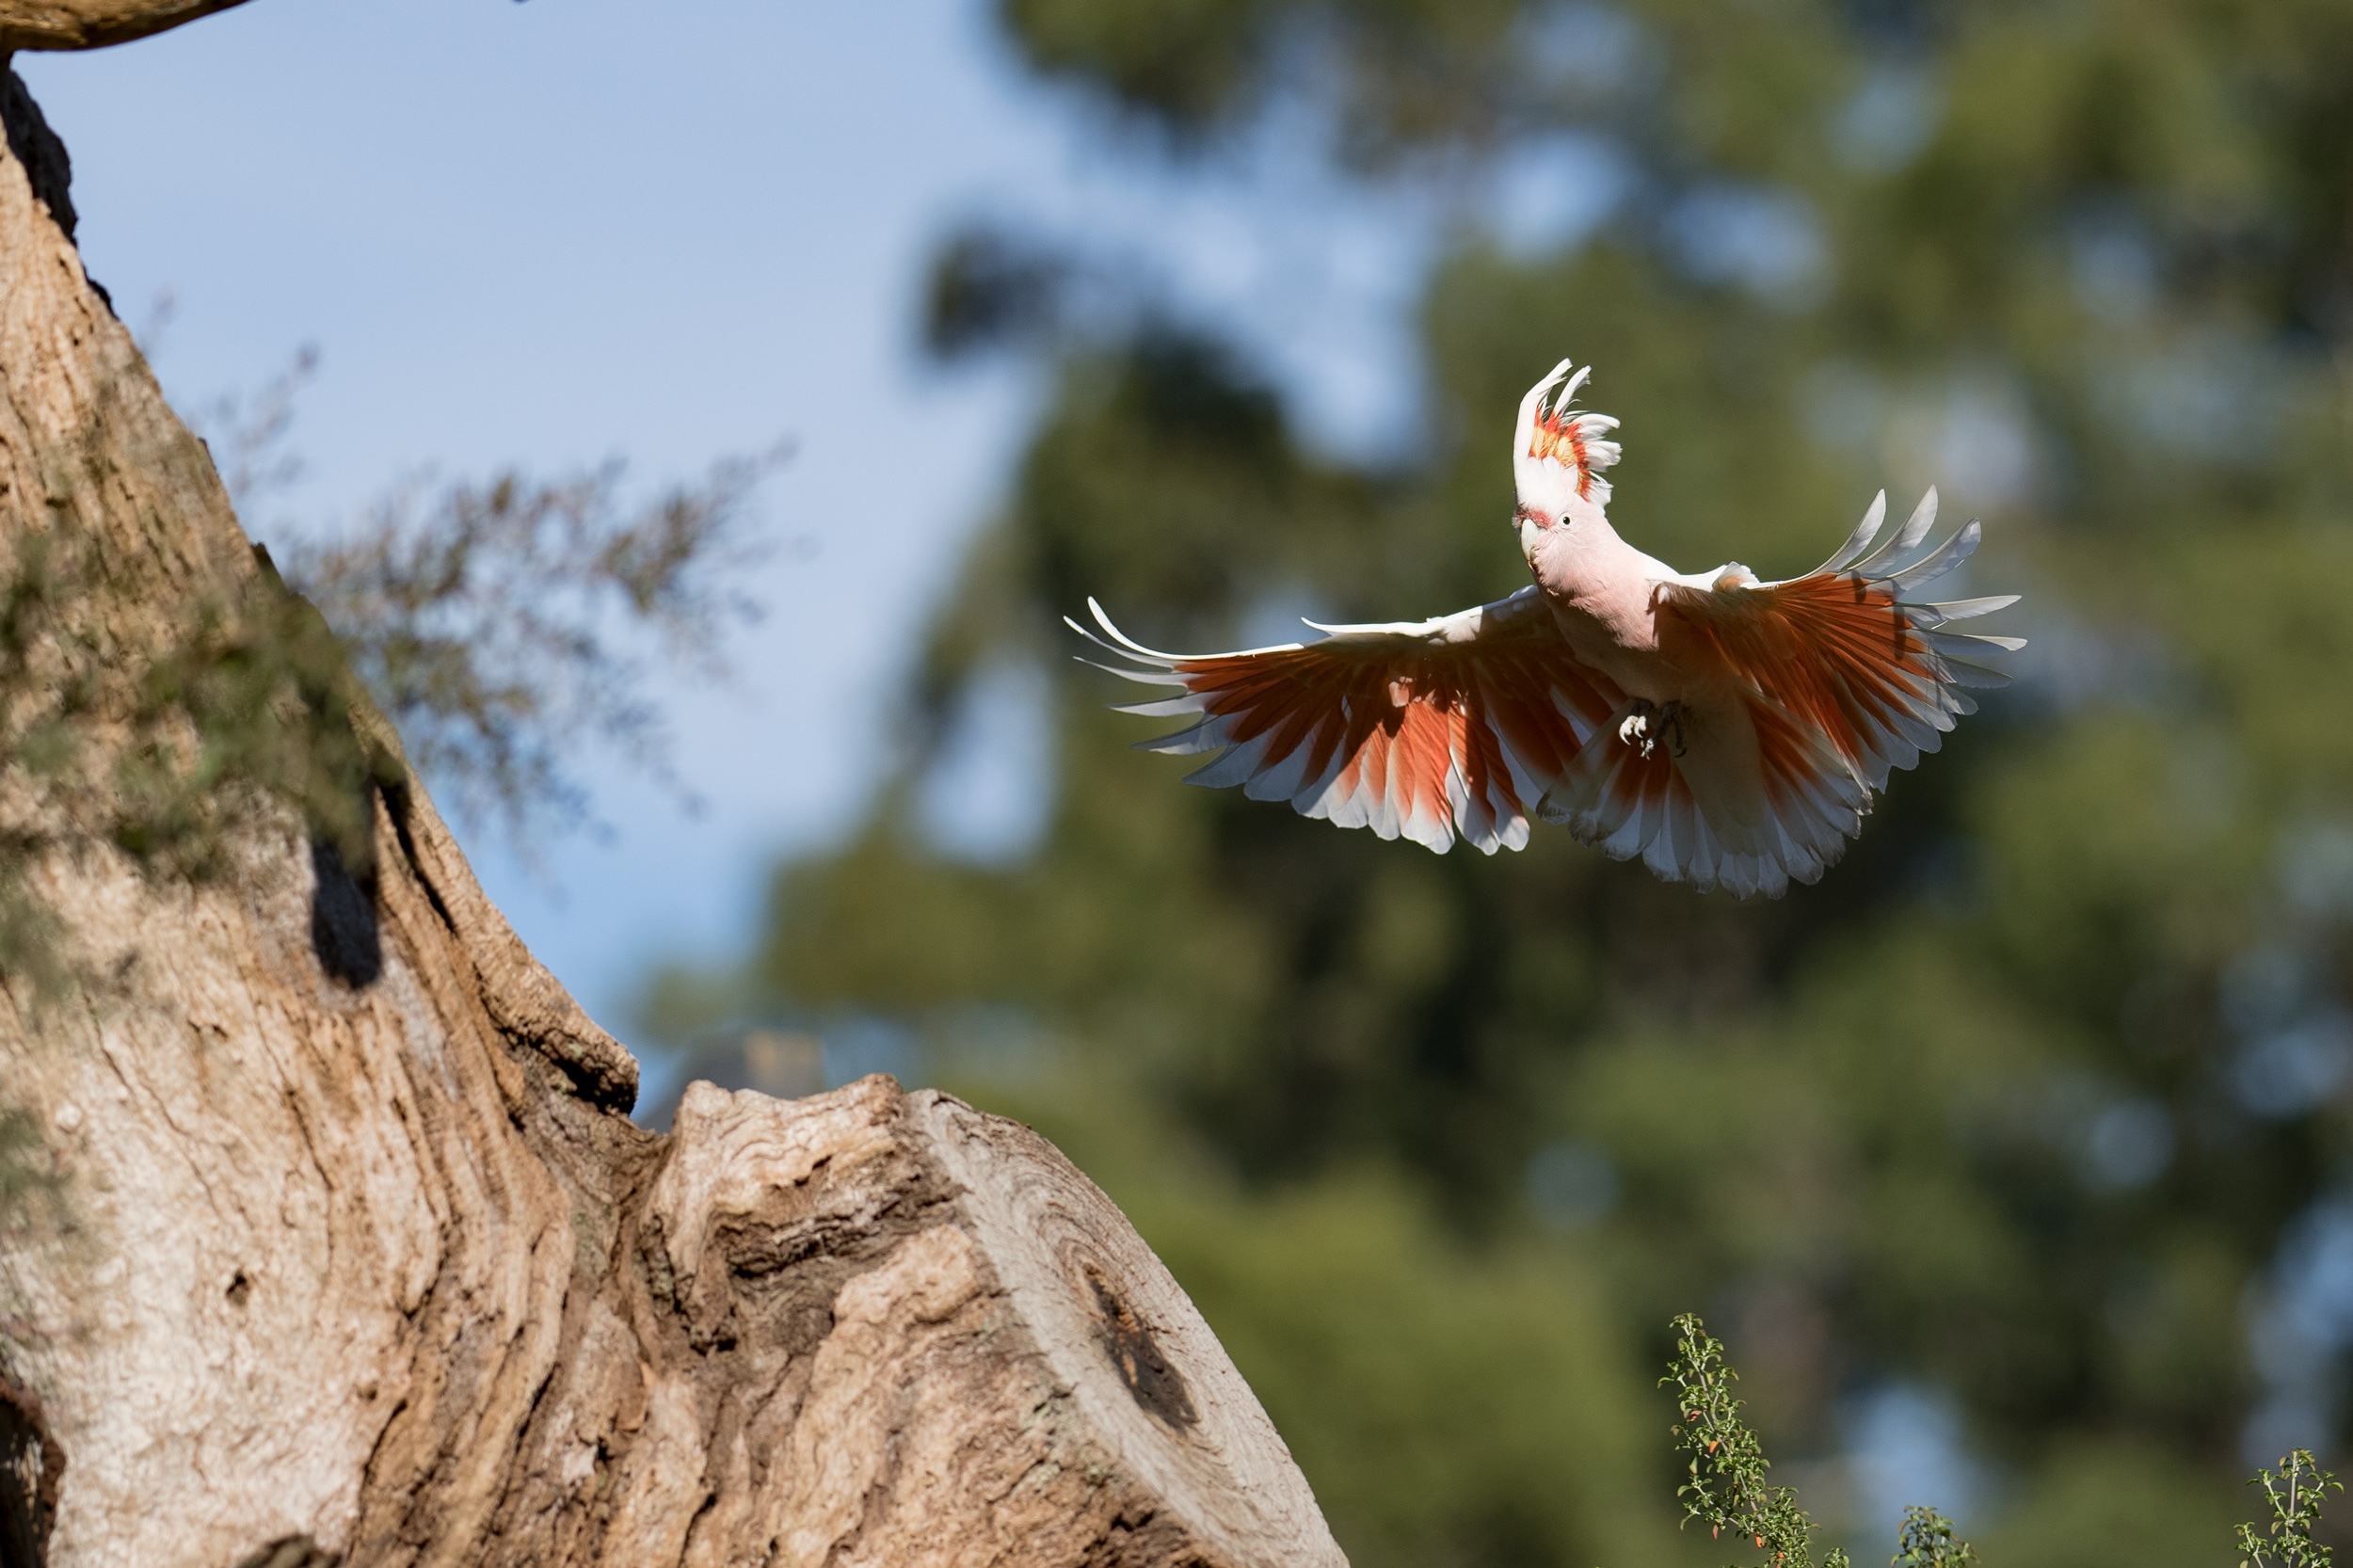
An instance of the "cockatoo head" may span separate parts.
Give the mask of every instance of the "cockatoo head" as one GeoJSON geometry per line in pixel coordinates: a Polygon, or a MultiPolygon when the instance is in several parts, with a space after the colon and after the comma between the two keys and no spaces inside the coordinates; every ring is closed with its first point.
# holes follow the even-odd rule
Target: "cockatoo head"
{"type": "Polygon", "coordinates": [[[1573,360],[1564,359],[1523,397],[1514,429],[1513,466],[1517,498],[1517,524],[1526,546],[1542,533],[1586,519],[1599,521],[1611,488],[1599,472],[1619,460],[1619,444],[1602,438],[1619,423],[1608,415],[1574,410],[1568,405],[1592,372],[1589,366],[1571,375],[1573,360]]]}

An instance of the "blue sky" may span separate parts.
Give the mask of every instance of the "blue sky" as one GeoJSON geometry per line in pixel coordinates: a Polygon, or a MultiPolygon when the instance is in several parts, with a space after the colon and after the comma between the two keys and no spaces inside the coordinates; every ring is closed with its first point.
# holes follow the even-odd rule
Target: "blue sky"
{"type": "MultiPolygon", "coordinates": [[[[699,818],[609,760],[584,770],[611,838],[552,840],[528,873],[493,837],[467,832],[483,880],[539,956],[623,1038],[631,999],[656,964],[721,961],[742,951],[781,855],[822,848],[855,823],[888,763],[897,683],[929,616],[1016,458],[1038,388],[1017,365],[943,375],[916,351],[916,306],[933,245],[956,223],[979,216],[1059,233],[1134,269],[1196,316],[1230,331],[1270,371],[1314,444],[1368,456],[1410,440],[1415,424],[1411,311],[1428,263],[1472,221],[1522,254],[1570,243],[1608,215],[1624,174],[1605,148],[1577,136],[1541,138],[1477,169],[1437,169],[1380,188],[1335,183],[1309,117],[1275,118],[1229,155],[1173,170],[1069,96],[1024,75],[991,33],[984,0],[261,0],[149,41],[87,56],[19,56],[17,65],[74,159],[80,244],[97,278],[136,328],[166,290],[177,298],[155,364],[183,410],[257,387],[315,344],[322,366],[297,417],[306,478],[246,521],[262,537],[356,515],[420,471],[476,474],[509,463],[546,472],[623,456],[647,484],[693,475],[713,457],[791,438],[797,456],[763,490],[762,511],[781,551],[752,584],[767,620],[734,644],[732,689],[680,678],[658,690],[676,736],[675,760],[709,808],[699,818]]],[[[1040,781],[1019,754],[1039,728],[991,720],[957,747],[966,799],[1016,797],[1040,781]]],[[[992,675],[1000,721],[1019,713],[1021,672],[992,675]]]]}
{"type": "MultiPolygon", "coordinates": [[[[1007,56],[978,0],[902,0],[872,7],[696,0],[651,10],[604,0],[261,0],[154,40],[86,56],[20,56],[17,66],[72,152],[84,258],[136,328],[167,290],[176,300],[155,363],[184,411],[269,379],[307,343],[322,357],[292,436],[306,477],[246,520],[257,536],[335,524],[420,470],[464,475],[516,462],[544,472],[621,456],[647,484],[697,473],[712,457],[791,438],[797,454],[761,496],[769,529],[805,546],[779,553],[752,584],[770,615],[734,646],[735,687],[664,683],[679,767],[709,803],[696,819],[615,764],[584,770],[612,837],[557,839],[531,874],[485,834],[467,835],[487,885],[535,949],[596,1015],[626,1032],[628,1000],[656,961],[721,958],[749,938],[764,877],[780,854],[820,846],[847,829],[886,760],[892,698],[906,655],[1015,459],[1037,389],[1017,366],[943,376],[915,352],[915,308],[932,245],[961,219],[988,215],[1085,240],[1255,345],[1324,445],[1369,451],[1410,428],[1412,369],[1406,313],[1439,220],[1414,190],[1336,186],[1317,167],[1310,127],[1274,125],[1248,150],[1204,168],[1171,170],[1067,94],[1042,88],[1007,56]]],[[[1560,200],[1539,193],[1515,221],[1541,235],[1560,200]]],[[[1020,767],[981,757],[975,777],[1017,789],[1020,767]]]]}

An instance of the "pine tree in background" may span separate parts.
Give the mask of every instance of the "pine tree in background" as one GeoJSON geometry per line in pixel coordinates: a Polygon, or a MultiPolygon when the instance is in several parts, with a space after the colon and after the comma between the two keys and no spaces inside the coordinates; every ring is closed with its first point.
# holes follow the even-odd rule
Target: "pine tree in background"
{"type": "MultiPolygon", "coordinates": [[[[1024,344],[1052,365],[1055,390],[1004,504],[921,655],[912,712],[935,738],[970,681],[1011,662],[1048,672],[1055,798],[1043,839],[1011,865],[968,864],[928,844],[912,811],[925,753],[840,852],[780,871],[765,945],[731,992],[763,1015],[888,1020],[928,1043],[927,1072],[1044,1127],[1125,1204],[1234,1348],[1360,1563],[1684,1561],[1650,1477],[1670,1473],[1641,1384],[1669,1348],[1654,1325],[1697,1305],[1724,1325],[1782,1452],[1832,1454],[1854,1396],[1891,1384],[1946,1389],[2009,1500],[1971,1531],[2004,1566],[2208,1563],[2230,1532],[2242,1432],[2280,1395],[2248,1354],[2247,1319],[2295,1304],[2294,1240],[2327,1228],[2345,1163],[2353,840],[2353,621],[2340,600],[2353,543],[2345,366],[2353,361],[2353,8],[2339,4],[1625,4],[1011,0],[1005,34],[1045,77],[1080,85],[1180,158],[1302,103],[1332,116],[1341,154],[1376,180],[1469,167],[1565,132],[1593,136],[1628,171],[1623,199],[1591,239],[1532,260],[1462,232],[1421,303],[1427,439],[1373,472],[1308,455],[1241,355],[1157,313],[1060,311],[1087,264],[966,242],[941,272],[940,342],[1024,344]],[[1543,833],[1524,855],[1436,856],[1176,781],[1054,630],[1092,592],[1154,646],[1232,646],[1267,605],[1305,598],[1341,620],[1489,599],[1518,585],[1497,431],[1525,384],[1565,351],[1590,361],[1627,442],[1613,521],[1655,554],[1801,571],[1873,491],[1941,484],[1954,516],[1985,515],[2003,587],[2029,586],[2030,676],[1892,791],[1841,867],[1770,906],[1695,896],[1543,833]]],[[[2340,1374],[2326,1336],[2306,1346],[2297,1378],[2333,1390],[2340,1374]]],[[[1857,1552],[1893,1524],[1851,1519],[1857,1552]]]]}

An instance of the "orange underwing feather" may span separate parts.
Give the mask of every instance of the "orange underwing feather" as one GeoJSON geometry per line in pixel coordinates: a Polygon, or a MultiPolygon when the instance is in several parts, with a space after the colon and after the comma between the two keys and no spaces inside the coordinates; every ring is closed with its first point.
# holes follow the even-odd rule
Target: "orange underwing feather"
{"type": "Polygon", "coordinates": [[[1609,680],[1575,662],[1530,591],[1494,605],[1411,628],[1346,628],[1317,643],[1222,655],[1181,657],[1144,650],[1102,618],[1100,646],[1179,680],[1189,696],[1133,711],[1201,715],[1193,728],[1150,745],[1177,752],[1218,749],[1221,756],[1192,777],[1200,783],[1241,784],[1255,797],[1289,799],[1301,812],[1445,849],[1459,835],[1486,852],[1525,844],[1530,808],[1609,718],[1622,697],[1609,680]],[[1484,634],[1462,635],[1474,623],[1484,634]]]}

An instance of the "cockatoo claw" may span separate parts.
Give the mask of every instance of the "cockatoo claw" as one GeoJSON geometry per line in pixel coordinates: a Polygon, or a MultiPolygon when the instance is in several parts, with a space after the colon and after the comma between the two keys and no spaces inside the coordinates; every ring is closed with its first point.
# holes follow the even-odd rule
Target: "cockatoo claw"
{"type": "Polygon", "coordinates": [[[1681,702],[1672,701],[1660,705],[1637,697],[1618,728],[1618,736],[1622,743],[1638,747],[1641,757],[1648,760],[1661,736],[1667,736],[1672,742],[1672,755],[1677,758],[1685,756],[1688,748],[1683,728],[1685,711],[1681,702]]]}

